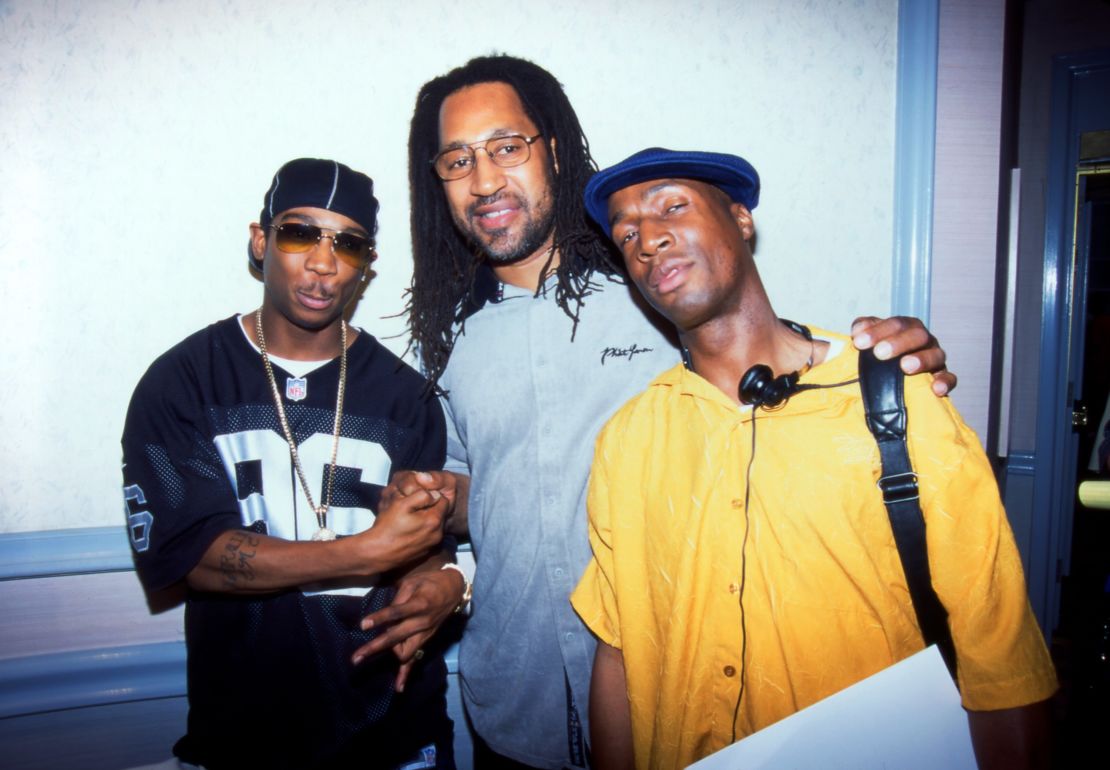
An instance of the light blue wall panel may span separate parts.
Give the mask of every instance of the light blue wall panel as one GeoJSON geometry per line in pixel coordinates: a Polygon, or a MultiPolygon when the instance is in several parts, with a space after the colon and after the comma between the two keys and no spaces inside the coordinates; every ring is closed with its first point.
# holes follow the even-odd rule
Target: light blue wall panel
{"type": "Polygon", "coordinates": [[[892,274],[892,313],[916,316],[928,324],[930,303],[931,254],[936,126],[936,97],[939,20],[939,0],[921,0],[899,4],[894,207],[894,240],[892,274]]]}

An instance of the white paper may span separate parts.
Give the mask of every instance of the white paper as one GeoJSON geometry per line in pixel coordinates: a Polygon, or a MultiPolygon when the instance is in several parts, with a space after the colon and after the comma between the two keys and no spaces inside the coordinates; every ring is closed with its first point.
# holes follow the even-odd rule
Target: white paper
{"type": "Polygon", "coordinates": [[[772,768],[776,770],[888,768],[902,770],[976,770],[967,717],[954,684],[935,645],[691,765],[695,770],[726,770],[772,768]]]}

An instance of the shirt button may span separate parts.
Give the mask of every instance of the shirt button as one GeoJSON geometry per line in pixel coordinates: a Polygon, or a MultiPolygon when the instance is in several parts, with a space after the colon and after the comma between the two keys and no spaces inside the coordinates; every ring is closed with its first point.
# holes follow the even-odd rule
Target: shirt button
{"type": "Polygon", "coordinates": [[[735,509],[739,509],[743,507],[743,500],[739,498],[731,499],[731,507],[735,509]]]}
{"type": "Polygon", "coordinates": [[[564,637],[565,641],[569,642],[573,639],[574,635],[572,632],[565,632],[564,637]]]}
{"type": "Polygon", "coordinates": [[[723,668],[723,672],[726,677],[732,677],[736,675],[736,670],[732,665],[728,665],[723,668]]]}
{"type": "Polygon", "coordinates": [[[555,568],[554,573],[555,577],[560,578],[563,576],[564,572],[562,568],[555,568]]]}
{"type": "Polygon", "coordinates": [[[546,499],[547,504],[550,505],[554,505],[556,501],[556,500],[555,496],[548,496],[546,499]]]}
{"type": "Polygon", "coordinates": [[[735,594],[739,591],[739,586],[735,583],[729,583],[728,589],[730,593],[735,594]]]}

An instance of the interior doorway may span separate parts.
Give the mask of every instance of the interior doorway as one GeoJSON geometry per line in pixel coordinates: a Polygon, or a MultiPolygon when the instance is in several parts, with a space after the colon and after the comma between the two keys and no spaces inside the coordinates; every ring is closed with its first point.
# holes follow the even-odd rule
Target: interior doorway
{"type": "MultiPolygon", "coordinates": [[[[1104,416],[1110,417],[1110,163],[1110,141],[1090,159],[1081,158],[1075,174],[1074,233],[1071,266],[1074,283],[1069,361],[1076,468],[1071,478],[1070,516],[1071,528],[1066,570],[1061,575],[1059,621],[1051,638],[1062,685],[1060,731],[1060,767],[1102,756],[1101,766],[1110,763],[1110,751],[1100,739],[1110,716],[1110,511],[1086,508],[1074,492],[1081,480],[1110,477],[1107,457],[1099,455],[1105,439],[1104,416]]],[[[1110,140],[1110,131],[1088,133],[1084,139],[1101,133],[1110,140]]]]}
{"type": "Polygon", "coordinates": [[[1047,635],[1051,635],[1060,620],[1062,579],[1070,574],[1080,435],[1075,431],[1077,400],[1082,396],[1084,371],[1097,371],[1085,364],[1087,263],[1086,254],[1088,238],[1101,206],[1096,200],[1104,188],[1105,170],[1110,158],[1089,157],[1089,148],[1100,145],[1082,142],[1085,135],[1103,135],[1110,127],[1110,53],[1110,49],[1088,53],[1057,56],[1053,59],[1051,127],[1045,185],[1045,211],[1042,306],[1036,413],[1035,464],[1029,561],[1027,571],[1031,600],[1047,635]],[[1085,258],[1079,260],[1081,246],[1085,258]]]}

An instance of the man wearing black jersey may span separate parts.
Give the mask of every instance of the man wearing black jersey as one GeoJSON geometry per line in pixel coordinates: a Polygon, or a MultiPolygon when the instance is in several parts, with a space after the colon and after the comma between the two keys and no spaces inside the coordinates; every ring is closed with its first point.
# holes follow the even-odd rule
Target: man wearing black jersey
{"type": "Polygon", "coordinates": [[[450,493],[432,491],[401,496],[383,489],[393,471],[441,469],[445,451],[444,417],[419,376],[366,333],[347,326],[342,314],[371,268],[377,207],[370,178],[334,161],[298,159],[280,168],[266,194],[260,220],[250,227],[250,255],[265,280],[261,308],[221,321],[191,336],[157,359],[137,385],[123,435],[125,509],[139,577],[151,593],[184,583],[189,702],[188,733],[173,747],[177,760],[210,768],[453,767],[442,655],[421,649],[426,634],[397,643],[394,655],[365,656],[363,648],[376,632],[361,629],[361,618],[394,599],[450,608],[465,594],[466,580],[440,548],[450,493]]]}

